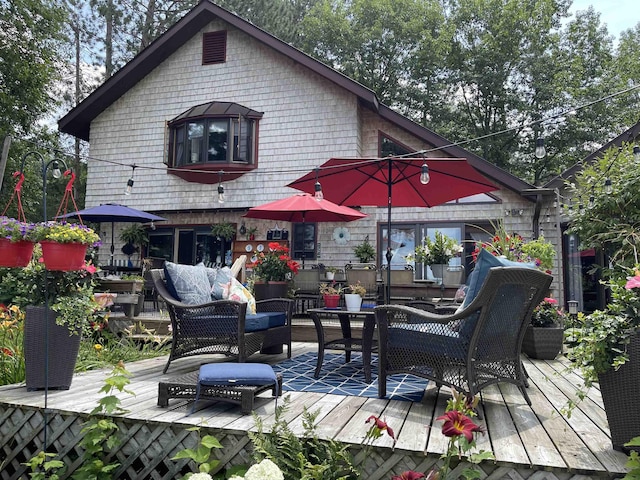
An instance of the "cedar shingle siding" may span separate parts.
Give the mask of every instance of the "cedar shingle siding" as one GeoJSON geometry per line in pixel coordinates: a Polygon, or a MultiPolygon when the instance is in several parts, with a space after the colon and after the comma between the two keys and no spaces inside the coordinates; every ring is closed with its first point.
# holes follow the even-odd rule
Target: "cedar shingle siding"
{"type": "Polygon", "coordinates": [[[222,63],[226,62],[226,49],[227,31],[218,31],[216,32],[207,32],[203,34],[203,56],[202,61],[203,65],[222,63]]]}

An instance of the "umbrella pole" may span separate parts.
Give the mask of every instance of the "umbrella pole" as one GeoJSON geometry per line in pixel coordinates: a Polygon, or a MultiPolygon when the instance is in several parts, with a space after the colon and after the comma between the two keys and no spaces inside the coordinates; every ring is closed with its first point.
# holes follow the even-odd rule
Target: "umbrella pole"
{"type": "MultiPolygon", "coordinates": [[[[302,254],[301,252],[302,258],[302,269],[304,269],[305,265],[305,233],[306,235],[305,226],[305,213],[303,210],[302,215],[302,248],[302,254]]],[[[294,240],[295,242],[295,237],[294,240]]]]}
{"type": "Polygon", "coordinates": [[[115,251],[114,242],[114,222],[112,222],[111,229],[111,238],[110,257],[110,266],[113,267],[114,263],[114,249],[115,251]]]}
{"type": "Polygon", "coordinates": [[[385,290],[385,303],[390,305],[390,297],[391,287],[390,283],[391,279],[391,261],[392,257],[391,246],[391,216],[392,194],[392,161],[390,158],[388,161],[388,181],[387,179],[388,193],[387,218],[387,246],[386,250],[387,268],[387,278],[385,290]]]}

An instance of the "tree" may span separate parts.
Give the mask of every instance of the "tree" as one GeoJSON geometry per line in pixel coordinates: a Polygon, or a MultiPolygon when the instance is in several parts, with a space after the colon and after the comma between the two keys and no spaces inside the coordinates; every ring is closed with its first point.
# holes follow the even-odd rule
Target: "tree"
{"type": "Polygon", "coordinates": [[[48,93],[58,78],[60,59],[58,54],[65,12],[52,0],[13,0],[0,2],[0,90],[0,118],[4,119],[0,127],[0,139],[9,134],[16,135],[28,134],[36,123],[56,102],[48,93]]]}

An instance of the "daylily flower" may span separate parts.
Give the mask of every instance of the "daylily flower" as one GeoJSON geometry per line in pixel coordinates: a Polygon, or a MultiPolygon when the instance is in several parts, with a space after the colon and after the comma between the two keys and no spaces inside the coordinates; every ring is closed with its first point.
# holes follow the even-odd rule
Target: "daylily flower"
{"type": "Polygon", "coordinates": [[[372,428],[376,430],[375,437],[377,438],[381,436],[382,432],[386,430],[388,435],[395,440],[394,432],[387,424],[387,423],[383,421],[379,418],[373,415],[371,415],[366,421],[365,423],[370,423],[372,420],[374,424],[372,428]]]}
{"type": "Polygon", "coordinates": [[[467,416],[458,411],[454,411],[450,411],[439,417],[436,419],[444,421],[442,432],[445,436],[451,437],[460,435],[464,435],[470,443],[473,439],[473,432],[484,432],[483,428],[477,425],[467,416]]]}
{"type": "MultiPolygon", "coordinates": [[[[402,475],[397,475],[393,476],[391,480],[415,480],[423,478],[425,478],[425,474],[423,473],[412,471],[406,471],[401,474],[402,475]]],[[[434,480],[436,479],[432,477],[430,477],[434,480]]]]}

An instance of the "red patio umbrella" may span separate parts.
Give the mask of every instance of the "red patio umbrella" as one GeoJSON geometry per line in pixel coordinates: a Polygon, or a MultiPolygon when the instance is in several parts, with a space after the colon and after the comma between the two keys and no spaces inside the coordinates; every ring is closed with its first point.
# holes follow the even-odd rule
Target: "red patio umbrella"
{"type": "MultiPolygon", "coordinates": [[[[415,207],[433,207],[456,199],[497,190],[498,187],[476,170],[463,158],[404,158],[388,157],[383,159],[373,158],[348,159],[332,158],[315,170],[287,185],[306,192],[315,192],[316,181],[321,184],[324,197],[338,204],[352,206],[387,206],[387,263],[389,267],[392,255],[390,241],[392,206],[415,207]],[[421,179],[426,164],[429,176],[428,184],[423,184],[421,179]]],[[[387,268],[387,291],[390,287],[390,268],[387,268]]]]}
{"type": "MultiPolygon", "coordinates": [[[[351,208],[336,204],[326,199],[319,200],[307,193],[300,193],[286,198],[251,208],[243,217],[303,223],[303,233],[305,221],[314,222],[350,222],[367,216],[367,215],[351,208]]],[[[304,267],[304,252],[302,259],[304,267]]]]}

